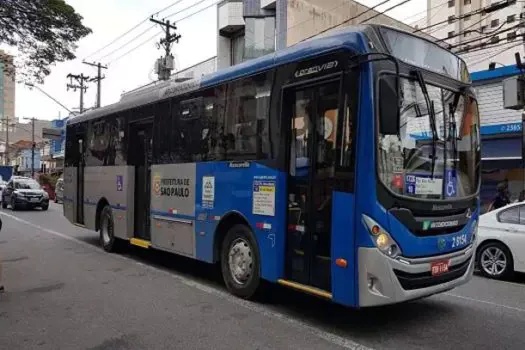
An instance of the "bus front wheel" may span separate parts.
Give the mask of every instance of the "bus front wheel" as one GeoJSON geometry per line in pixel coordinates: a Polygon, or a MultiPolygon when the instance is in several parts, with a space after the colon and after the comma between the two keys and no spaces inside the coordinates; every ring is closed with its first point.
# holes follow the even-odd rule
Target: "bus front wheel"
{"type": "Polygon", "coordinates": [[[247,226],[240,224],[233,226],[228,232],[222,243],[221,256],[221,268],[224,281],[227,288],[231,293],[242,298],[249,299],[255,296],[260,284],[260,260],[256,242],[253,234],[247,226]]]}

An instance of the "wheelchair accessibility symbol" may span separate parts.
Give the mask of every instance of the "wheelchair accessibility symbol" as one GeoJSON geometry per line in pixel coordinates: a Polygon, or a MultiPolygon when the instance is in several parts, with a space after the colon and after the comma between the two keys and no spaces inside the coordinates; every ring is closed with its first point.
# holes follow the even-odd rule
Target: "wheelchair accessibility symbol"
{"type": "Polygon", "coordinates": [[[449,197],[455,197],[457,193],[457,179],[455,175],[455,171],[449,170],[447,170],[446,175],[446,181],[445,188],[446,196],[449,197]]]}

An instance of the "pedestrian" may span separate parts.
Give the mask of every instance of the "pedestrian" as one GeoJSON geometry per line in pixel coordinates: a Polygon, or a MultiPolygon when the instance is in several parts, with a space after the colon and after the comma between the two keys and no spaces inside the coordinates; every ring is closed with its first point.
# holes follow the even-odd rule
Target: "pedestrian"
{"type": "Polygon", "coordinates": [[[497,189],[497,194],[495,198],[491,204],[488,210],[489,211],[490,211],[501,208],[511,203],[507,192],[506,186],[503,184],[498,184],[497,189]]]}

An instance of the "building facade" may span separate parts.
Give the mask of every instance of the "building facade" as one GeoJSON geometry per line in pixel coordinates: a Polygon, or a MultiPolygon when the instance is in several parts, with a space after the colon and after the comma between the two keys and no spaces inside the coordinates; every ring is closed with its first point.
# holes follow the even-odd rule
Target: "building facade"
{"type": "Polygon", "coordinates": [[[11,118],[15,118],[15,83],[14,74],[13,57],[1,50],[0,51],[0,119],[2,122],[0,126],[0,130],[5,130],[5,123],[6,117],[11,118]]]}
{"type": "Polygon", "coordinates": [[[491,62],[497,65],[507,65],[516,63],[514,55],[517,51],[523,58],[524,52],[524,46],[522,24],[525,19],[525,2],[516,0],[514,4],[498,10],[487,13],[482,9],[497,2],[493,0],[427,0],[427,17],[422,21],[418,22],[418,26],[425,29],[427,33],[451,45],[451,49],[459,54],[466,62],[471,71],[478,71],[488,69],[491,62]]]}
{"type": "Polygon", "coordinates": [[[480,130],[482,138],[482,185],[481,190],[482,212],[486,211],[496,194],[497,184],[507,184],[512,200],[517,200],[525,188],[522,155],[522,112],[503,108],[503,80],[521,74],[520,70],[514,65],[471,73],[478,99],[481,122],[480,130]]]}
{"type": "MultiPolygon", "coordinates": [[[[221,69],[258,57],[349,25],[355,25],[363,22],[387,25],[412,32],[414,28],[370,8],[353,0],[224,0],[218,4],[217,11],[218,34],[217,43],[217,69],[221,69]]],[[[429,37],[425,33],[420,34],[429,37]]]]}

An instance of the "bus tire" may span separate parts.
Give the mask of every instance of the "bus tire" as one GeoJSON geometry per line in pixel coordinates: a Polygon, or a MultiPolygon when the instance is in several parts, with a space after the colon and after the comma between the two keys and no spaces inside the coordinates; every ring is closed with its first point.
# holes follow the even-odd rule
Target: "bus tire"
{"type": "Polygon", "coordinates": [[[106,205],[102,210],[100,216],[100,230],[99,228],[100,236],[100,243],[103,249],[107,252],[115,252],[118,247],[118,241],[114,235],[114,223],[113,218],[112,211],[110,206],[106,205]]]}
{"type": "Polygon", "coordinates": [[[245,299],[249,299],[254,297],[260,285],[260,259],[256,241],[252,232],[246,225],[238,224],[230,228],[222,243],[221,254],[221,270],[224,282],[229,292],[237,296],[245,299]]]}

